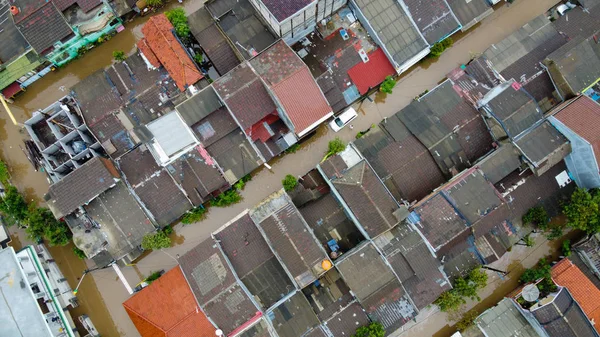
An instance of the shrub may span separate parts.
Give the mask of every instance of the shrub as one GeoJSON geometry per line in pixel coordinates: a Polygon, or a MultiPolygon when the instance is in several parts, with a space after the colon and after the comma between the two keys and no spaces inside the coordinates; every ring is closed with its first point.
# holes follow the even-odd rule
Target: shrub
{"type": "Polygon", "coordinates": [[[546,236],[546,239],[551,241],[554,240],[555,240],[563,236],[563,231],[562,227],[556,226],[554,226],[546,236]]]}
{"type": "Polygon", "coordinates": [[[202,207],[197,207],[186,213],[183,217],[181,221],[184,224],[189,224],[201,221],[205,218],[207,211],[207,209],[201,206],[202,207]]]}
{"type": "Polygon", "coordinates": [[[445,50],[453,45],[453,41],[451,38],[447,38],[439,42],[434,43],[430,50],[430,55],[434,57],[439,57],[445,50]]]}
{"type": "Polygon", "coordinates": [[[456,323],[456,329],[462,332],[464,331],[473,325],[475,321],[479,314],[477,310],[473,310],[469,311],[463,316],[461,320],[456,323]]]}
{"type": "Polygon", "coordinates": [[[160,271],[154,271],[156,272],[152,272],[144,281],[149,285],[154,281],[161,277],[162,276],[162,272],[160,271]]]}
{"type": "Polygon", "coordinates": [[[182,7],[178,7],[166,12],[165,12],[167,19],[173,24],[176,33],[179,37],[183,38],[187,38],[190,34],[190,29],[188,23],[188,19],[186,15],[185,11],[182,7]]]}
{"type": "Polygon", "coordinates": [[[203,56],[201,53],[198,53],[194,55],[194,61],[198,63],[199,64],[200,64],[204,61],[203,56]]]}
{"type": "Polygon", "coordinates": [[[159,7],[163,5],[163,1],[161,0],[146,0],[146,4],[149,6],[154,7],[159,7]]]}
{"type": "Polygon", "coordinates": [[[538,289],[542,292],[546,292],[547,293],[555,291],[557,287],[553,282],[551,278],[551,267],[548,261],[544,257],[538,261],[538,263],[532,268],[526,269],[519,279],[520,283],[531,283],[536,281],[542,279],[537,285],[538,289]]]}
{"type": "Polygon", "coordinates": [[[17,189],[17,188],[9,184],[5,189],[5,196],[0,201],[0,211],[5,215],[14,219],[19,222],[23,222],[27,219],[29,210],[28,211],[28,206],[24,199],[17,189]]]}
{"type": "Polygon", "coordinates": [[[113,50],[113,58],[118,62],[122,62],[126,60],[126,56],[124,52],[124,51],[119,50],[115,50],[114,52],[113,50]]]}
{"type": "Polygon", "coordinates": [[[292,145],[287,149],[286,148],[285,153],[294,153],[298,151],[300,147],[301,146],[297,143],[296,143],[292,145]]]}
{"type": "Polygon", "coordinates": [[[0,181],[4,186],[5,184],[5,189],[9,184],[10,174],[8,168],[4,162],[2,161],[0,161],[0,181]]]}
{"type": "Polygon", "coordinates": [[[522,219],[523,223],[528,224],[532,224],[541,229],[544,230],[548,227],[549,217],[544,207],[542,206],[538,206],[529,209],[525,215],[523,215],[522,219]]]}
{"type": "Polygon", "coordinates": [[[296,178],[292,175],[289,174],[285,176],[285,177],[282,181],[283,186],[285,191],[290,191],[294,189],[297,186],[298,182],[296,178]]]}
{"type": "Polygon", "coordinates": [[[74,246],[73,249],[74,254],[79,258],[82,259],[86,259],[87,257],[83,250],[79,249],[78,247],[74,246]]]}
{"type": "Polygon", "coordinates": [[[523,240],[524,244],[528,247],[533,247],[535,245],[535,241],[529,234],[525,236],[524,236],[522,240],[523,240]]]}
{"type": "Polygon", "coordinates": [[[369,325],[358,328],[353,336],[354,337],[384,337],[385,335],[385,330],[382,324],[378,322],[373,322],[369,324],[369,325]]]}
{"type": "Polygon", "coordinates": [[[212,200],[211,199],[210,204],[211,206],[220,207],[226,207],[233,204],[239,203],[242,199],[241,195],[239,194],[237,190],[233,189],[228,190],[222,193],[212,200]]]}
{"type": "Polygon", "coordinates": [[[392,94],[392,90],[395,86],[396,85],[396,81],[390,76],[387,76],[380,86],[380,91],[388,94],[392,94]]]}
{"type": "Polygon", "coordinates": [[[336,138],[328,142],[328,151],[325,156],[324,160],[328,158],[333,155],[343,151],[346,147],[346,144],[338,137],[336,137],[336,138]]]}
{"type": "Polygon", "coordinates": [[[171,225],[167,225],[163,230],[164,233],[168,236],[174,233],[174,230],[171,225]]]}
{"type": "Polygon", "coordinates": [[[240,179],[239,181],[234,184],[234,189],[238,190],[243,190],[247,182],[251,180],[252,178],[253,177],[249,174],[240,179]]]}
{"type": "Polygon", "coordinates": [[[571,247],[570,240],[566,239],[568,240],[564,240],[561,246],[561,251],[563,256],[568,257],[571,255],[571,247]]]}
{"type": "Polygon", "coordinates": [[[30,239],[33,240],[38,241],[45,238],[51,246],[63,246],[69,243],[71,232],[65,223],[56,219],[50,210],[46,208],[42,208],[38,207],[34,204],[30,204],[27,219],[28,226],[25,231],[30,239]]]}
{"type": "Polygon", "coordinates": [[[171,240],[163,231],[159,231],[155,233],[149,233],[144,236],[141,244],[142,248],[146,250],[151,249],[156,249],[169,248],[171,245],[171,240]]]}

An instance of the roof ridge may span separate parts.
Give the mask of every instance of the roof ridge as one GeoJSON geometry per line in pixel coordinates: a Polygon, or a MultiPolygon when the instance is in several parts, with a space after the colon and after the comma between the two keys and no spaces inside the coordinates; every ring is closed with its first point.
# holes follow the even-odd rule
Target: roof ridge
{"type": "Polygon", "coordinates": [[[165,331],[166,335],[167,334],[179,325],[186,321],[188,318],[195,314],[201,313],[201,314],[205,315],[201,308],[196,304],[195,306],[195,310],[191,312],[184,317],[172,326],[165,331]]]}
{"type": "Polygon", "coordinates": [[[125,307],[126,311],[130,311],[132,313],[136,315],[141,319],[155,327],[166,334],[167,332],[165,330],[149,320],[142,315],[136,310],[129,305],[128,306],[127,302],[123,302],[122,305],[125,307]]]}
{"type": "MultiPolygon", "coordinates": [[[[287,76],[283,78],[276,84],[272,84],[273,87],[277,87],[278,86],[287,80],[301,71],[305,69],[304,66],[302,66],[295,71],[291,73],[287,76]]],[[[310,71],[308,68],[307,70],[310,72],[310,71]]],[[[312,74],[311,75],[312,77],[312,74]]]]}

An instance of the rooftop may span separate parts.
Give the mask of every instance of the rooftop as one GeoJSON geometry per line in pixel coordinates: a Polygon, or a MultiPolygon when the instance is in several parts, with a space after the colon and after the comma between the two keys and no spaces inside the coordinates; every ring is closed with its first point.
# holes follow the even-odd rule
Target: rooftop
{"type": "Polygon", "coordinates": [[[584,313],[579,305],[574,299],[567,288],[560,288],[557,294],[551,294],[546,298],[541,300],[541,306],[530,309],[534,317],[541,325],[550,337],[569,336],[598,336],[598,334],[584,313]]]}
{"type": "Polygon", "coordinates": [[[567,258],[565,258],[552,267],[552,280],[558,285],[567,288],[592,323],[600,322],[600,290],[587,277],[582,271],[567,258]]]}
{"type": "Polygon", "coordinates": [[[598,165],[600,166],[600,105],[585,95],[583,95],[574,100],[569,104],[554,115],[555,118],[571,130],[584,139],[593,147],[598,165]]]}
{"type": "Polygon", "coordinates": [[[29,287],[29,282],[20,264],[12,247],[0,250],[0,275],[4,275],[0,280],[0,290],[4,299],[0,305],[0,317],[2,317],[2,323],[0,326],[0,334],[7,336],[31,336],[50,337],[54,336],[47,324],[44,316],[34,295],[29,287]]]}
{"type": "Polygon", "coordinates": [[[391,76],[395,74],[395,69],[387,58],[382,48],[379,48],[368,54],[369,62],[359,62],[347,71],[347,74],[357,87],[359,93],[362,95],[366,94],[369,90],[376,87],[384,81],[387,76],[391,76]]]}
{"type": "Polygon", "coordinates": [[[440,169],[427,149],[408,130],[395,114],[379,126],[372,129],[361,138],[354,141],[356,147],[367,160],[397,200],[406,200],[410,202],[420,200],[444,182],[445,180],[440,169]]]}
{"type": "Polygon", "coordinates": [[[349,288],[336,268],[331,268],[314,283],[302,289],[302,293],[305,295],[319,319],[323,322],[330,319],[336,315],[341,309],[355,301],[354,297],[349,288]]]}
{"type": "Polygon", "coordinates": [[[487,16],[492,14],[493,10],[488,1],[484,0],[474,0],[470,1],[456,0],[448,0],[448,3],[453,12],[463,27],[462,28],[463,31],[470,28],[487,16]]]}
{"type": "Polygon", "coordinates": [[[184,153],[188,151],[199,143],[192,131],[177,112],[173,111],[171,113],[164,115],[148,124],[146,126],[153,136],[152,148],[155,150],[161,165],[166,165],[184,153]]]}
{"type": "Polygon", "coordinates": [[[471,229],[466,228],[436,252],[436,254],[443,265],[444,271],[450,280],[454,280],[458,277],[464,277],[475,267],[485,263],[475,244],[475,238],[471,233],[471,229]]]}
{"type": "Polygon", "coordinates": [[[554,126],[547,121],[533,128],[517,140],[516,144],[525,156],[537,166],[539,165],[538,170],[549,169],[543,166],[549,166],[561,160],[571,152],[570,144],[566,137],[559,132],[554,126]],[[549,157],[555,157],[554,159],[548,160],[549,157]]]}
{"type": "Polygon", "coordinates": [[[260,0],[265,6],[269,11],[280,23],[296,14],[316,0],[260,0]]]}
{"type": "Polygon", "coordinates": [[[76,84],[71,88],[73,95],[79,104],[86,123],[91,128],[104,117],[118,110],[121,104],[120,96],[115,86],[111,85],[104,70],[100,70],[85,78],[76,84]]]}
{"type": "Polygon", "coordinates": [[[539,335],[528,321],[519,311],[516,304],[509,298],[504,298],[495,306],[485,311],[475,319],[476,324],[472,329],[483,332],[485,336],[494,337],[510,337],[514,336],[527,337],[538,337],[539,335]]]}
{"type": "Polygon", "coordinates": [[[514,145],[510,143],[507,143],[502,145],[476,164],[484,174],[487,180],[494,184],[498,183],[498,182],[521,166],[520,153],[514,145]]]}
{"type": "Polygon", "coordinates": [[[454,208],[444,195],[438,193],[414,206],[414,212],[417,217],[414,226],[420,230],[433,248],[437,251],[459,235],[464,232],[468,225],[467,223],[454,208]]]}
{"type": "Polygon", "coordinates": [[[192,34],[196,39],[220,75],[224,75],[237,66],[240,62],[233,47],[229,43],[225,35],[221,32],[206,8],[203,7],[188,16],[189,25],[192,34]]]}
{"type": "Polygon", "coordinates": [[[165,14],[159,14],[151,17],[145,24],[142,29],[142,33],[144,34],[147,44],[163,66],[166,68],[170,75],[176,83],[180,91],[184,91],[187,87],[194,84],[204,77],[174,34],[172,25],[167,18],[165,14]]]}
{"type": "Polygon", "coordinates": [[[302,292],[296,292],[295,294],[272,310],[268,315],[268,316],[276,331],[280,337],[293,337],[302,336],[312,328],[318,326],[320,322],[302,292]]]}
{"type": "Polygon", "coordinates": [[[303,288],[316,280],[319,275],[325,272],[322,263],[328,259],[326,252],[319,244],[309,229],[301,214],[283,189],[264,200],[250,211],[250,216],[262,232],[269,245],[281,260],[298,285],[303,288]]]}
{"type": "Polygon", "coordinates": [[[411,19],[397,1],[389,0],[357,0],[356,3],[359,9],[366,18],[373,30],[377,32],[377,36],[382,42],[384,47],[391,56],[397,69],[417,55],[427,49],[428,45],[415,26],[411,19]]]}
{"type": "Polygon", "coordinates": [[[275,94],[285,110],[293,125],[298,136],[304,136],[333,114],[332,110],[320,89],[313,78],[309,69],[287,44],[281,39],[250,61],[253,67],[275,94]]]}
{"type": "Polygon", "coordinates": [[[556,21],[553,22],[557,30],[563,33],[571,39],[575,39],[577,37],[582,37],[586,38],[600,30],[600,7],[596,6],[585,9],[578,6],[575,8],[570,10],[567,15],[559,16],[556,21]]]}
{"type": "Polygon", "coordinates": [[[20,33],[10,16],[13,14],[8,10],[0,14],[0,61],[4,64],[8,63],[25,52],[29,47],[28,43],[20,33]]]}
{"type": "Polygon", "coordinates": [[[334,315],[331,319],[327,320],[324,324],[333,336],[353,336],[358,328],[370,324],[370,321],[364,310],[358,302],[353,302],[334,315]]]}
{"type": "Polygon", "coordinates": [[[197,93],[180,104],[176,106],[176,109],[188,126],[192,126],[208,116],[208,115],[222,107],[223,105],[214,88],[214,86],[210,86],[197,93]]]}
{"type": "Polygon", "coordinates": [[[256,226],[248,213],[242,213],[214,234],[216,239],[220,241],[223,251],[230,261],[238,276],[248,289],[260,302],[263,308],[267,309],[293,290],[294,286],[288,276],[256,226]]]}
{"type": "Polygon", "coordinates": [[[247,325],[259,318],[260,314],[250,298],[237,282],[235,277],[217,244],[213,239],[209,238],[198,245],[179,258],[180,267],[201,308],[206,314],[226,335],[230,335],[240,327],[247,325]]]}
{"type": "Polygon", "coordinates": [[[193,331],[195,336],[204,337],[214,336],[215,329],[198,306],[193,294],[180,268],[175,267],[164,274],[150,285],[135,294],[123,303],[124,308],[139,332],[143,336],[184,336],[193,331]]]}
{"type": "Polygon", "coordinates": [[[222,77],[216,80],[213,85],[218,94],[225,102],[228,108],[235,117],[241,126],[243,130],[247,130],[270,114],[277,113],[275,103],[267,91],[258,75],[254,73],[248,62],[244,62],[222,77]]]}
{"type": "Polygon", "coordinates": [[[103,158],[95,157],[70,173],[56,183],[51,185],[48,192],[50,199],[47,205],[58,219],[73,212],[79,207],[90,202],[100,194],[115,185],[119,175],[112,163],[108,160],[103,158]]]}
{"type": "MultiPolygon", "coordinates": [[[[262,165],[263,161],[259,156],[247,139],[243,132],[237,126],[235,129],[214,142],[206,148],[208,152],[216,161],[223,170],[225,178],[231,185],[243,177],[249,174],[255,169],[262,165]]],[[[216,124],[225,127],[231,126],[228,122],[233,120],[224,118],[216,124]]],[[[216,113],[225,113],[225,111],[217,111],[216,113]]]]}
{"type": "Polygon", "coordinates": [[[86,13],[90,11],[101,4],[102,4],[102,0],[53,0],[53,1],[59,10],[62,11],[66,10],[66,9],[75,4],[77,4],[79,8],[85,12],[87,12],[86,13]]]}
{"type": "Polygon", "coordinates": [[[388,261],[403,285],[416,307],[420,310],[428,306],[445,291],[450,289],[450,284],[443,273],[440,261],[434,256],[421,236],[412,226],[406,223],[402,223],[387,233],[377,238],[375,242],[388,261]]]}
{"type": "Polygon", "coordinates": [[[419,0],[403,0],[417,26],[420,30],[427,42],[431,45],[442,40],[456,31],[460,29],[460,25],[446,1],[442,0],[423,1],[419,0]]]}
{"type": "Polygon", "coordinates": [[[18,0],[11,3],[20,8],[20,13],[13,17],[16,26],[25,39],[36,52],[41,55],[52,47],[57,42],[75,34],[63,16],[60,10],[56,7],[54,2],[48,2],[37,0],[18,0]]]}
{"type": "MultiPolygon", "coordinates": [[[[546,57],[551,62],[551,67],[555,67],[560,73],[563,79],[574,93],[579,93],[584,91],[590,86],[597,82],[600,77],[600,44],[595,36],[589,37],[578,37],[574,38],[551,54],[546,57]]],[[[563,86],[559,82],[559,89],[563,86]]],[[[560,79],[556,78],[557,82],[560,79]]]]}
{"type": "Polygon", "coordinates": [[[341,175],[334,179],[332,179],[332,183],[361,225],[369,235],[373,238],[392,228],[399,222],[394,213],[399,209],[399,206],[372,169],[365,161],[361,162],[343,171],[341,175]]]}

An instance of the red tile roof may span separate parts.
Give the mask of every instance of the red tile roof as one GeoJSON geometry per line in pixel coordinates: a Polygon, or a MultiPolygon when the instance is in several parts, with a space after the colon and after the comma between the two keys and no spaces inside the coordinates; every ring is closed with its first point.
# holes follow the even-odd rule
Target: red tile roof
{"type": "Polygon", "coordinates": [[[587,96],[582,95],[576,99],[553,116],[591,144],[595,153],[598,164],[600,166],[600,105],[587,96]]]}
{"type": "Polygon", "coordinates": [[[123,306],[142,337],[214,337],[215,329],[198,306],[196,300],[179,267],[175,267],[163,275],[149,286],[143,289],[124,302],[123,306]]]}
{"type": "Polygon", "coordinates": [[[585,275],[581,270],[568,259],[565,258],[552,267],[551,275],[553,280],[556,284],[567,288],[574,298],[579,304],[597,330],[595,323],[600,324],[600,291],[585,275]]]}
{"type": "Polygon", "coordinates": [[[280,40],[251,60],[251,64],[275,94],[283,106],[286,113],[294,126],[297,135],[302,136],[309,132],[333,113],[331,108],[307,67],[303,62],[284,41],[280,40]]]}
{"type": "Polygon", "coordinates": [[[174,35],[172,25],[164,13],[150,18],[147,23],[143,26],[142,30],[148,45],[176,83],[179,89],[183,91],[190,85],[194,84],[204,77],[198,69],[181,44],[174,35]]]}
{"type": "Polygon", "coordinates": [[[369,61],[365,63],[361,62],[349,69],[348,73],[353,83],[357,86],[358,90],[361,95],[365,94],[370,88],[374,88],[384,81],[387,76],[391,76],[395,74],[395,70],[381,48],[380,48],[368,55],[369,61]]]}
{"type": "Polygon", "coordinates": [[[148,61],[151,65],[157,68],[161,66],[160,62],[148,44],[146,38],[142,38],[142,39],[138,41],[137,46],[140,51],[148,61]]]}

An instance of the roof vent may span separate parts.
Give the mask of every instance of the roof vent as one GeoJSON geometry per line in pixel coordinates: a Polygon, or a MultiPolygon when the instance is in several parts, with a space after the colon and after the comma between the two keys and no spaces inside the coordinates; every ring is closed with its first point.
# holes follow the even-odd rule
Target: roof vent
{"type": "Polygon", "coordinates": [[[11,14],[14,16],[18,15],[19,13],[19,9],[15,6],[11,6],[10,9],[11,14]]]}

